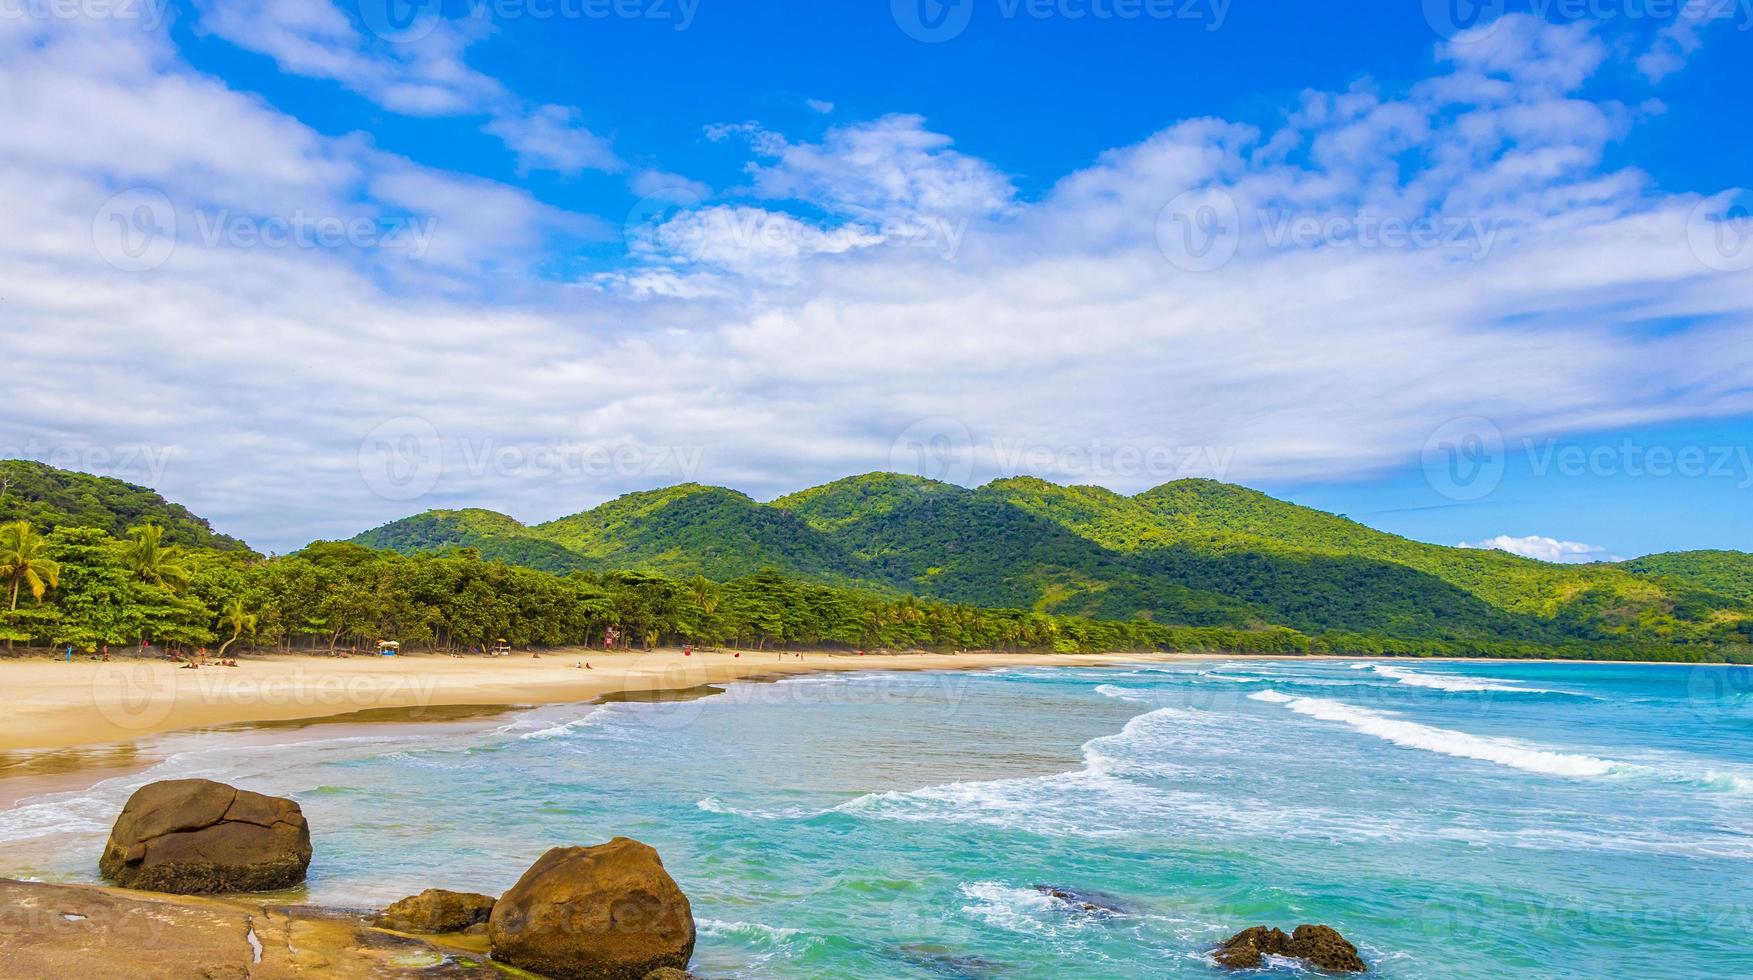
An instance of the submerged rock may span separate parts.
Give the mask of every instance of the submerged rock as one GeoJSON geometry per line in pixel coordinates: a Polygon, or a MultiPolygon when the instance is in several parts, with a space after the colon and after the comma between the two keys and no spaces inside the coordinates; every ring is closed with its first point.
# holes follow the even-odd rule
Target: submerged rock
{"type": "Polygon", "coordinates": [[[1066,888],[1041,884],[1032,886],[1037,892],[1055,899],[1083,912],[1111,914],[1125,914],[1132,911],[1132,907],[1118,897],[1097,891],[1066,888]]]}
{"type": "Polygon", "coordinates": [[[140,788],[130,797],[113,828],[98,865],[103,877],[123,887],[186,894],[273,890],[303,882],[312,854],[309,829],[299,805],[290,799],[271,797],[205,779],[157,781],[140,788]]]}
{"type": "Polygon", "coordinates": [[[1001,963],[977,956],[958,953],[947,947],[931,944],[910,944],[899,947],[900,958],[913,965],[927,970],[936,975],[957,980],[985,980],[1002,976],[1014,972],[1001,963]]]}
{"type": "Polygon", "coordinates": [[[464,931],[472,926],[487,923],[495,901],[491,896],[433,888],[395,902],[373,918],[374,925],[403,932],[439,934],[464,931]]]}
{"type": "Polygon", "coordinates": [[[1333,972],[1366,972],[1368,967],[1358,954],[1356,948],[1339,933],[1326,925],[1298,925],[1289,936],[1280,929],[1256,926],[1243,930],[1223,942],[1213,953],[1214,960],[1221,966],[1233,969],[1248,969],[1261,967],[1267,954],[1302,959],[1321,969],[1333,972]]]}
{"type": "Polygon", "coordinates": [[[669,968],[685,972],[696,942],[695,928],[688,900],[665,870],[655,849],[629,838],[619,837],[598,846],[555,848],[542,855],[494,905],[487,926],[493,959],[559,980],[642,980],[654,971],[669,968]]]}

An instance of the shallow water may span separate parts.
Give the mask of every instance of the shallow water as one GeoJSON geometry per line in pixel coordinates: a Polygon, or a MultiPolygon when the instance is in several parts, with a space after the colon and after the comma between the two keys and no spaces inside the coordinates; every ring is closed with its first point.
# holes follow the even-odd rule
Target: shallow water
{"type": "Polygon", "coordinates": [[[245,744],[224,734],[191,740],[153,769],[0,811],[0,873],[89,881],[103,835],[129,790],[150,779],[199,774],[298,799],[311,821],[316,848],[307,898],[328,904],[379,905],[430,885],[498,892],[548,846],[632,835],[656,846],[692,901],[701,935],[694,968],[708,977],[1212,977],[1209,947],[1243,925],[1327,922],[1355,940],[1381,977],[1753,975],[1745,937],[1753,918],[1753,684],[1744,668],[1625,665],[1213,660],[1137,667],[831,675],[732,686],[708,700],[542,708],[463,730],[301,730],[298,745],[245,744]],[[1035,884],[1105,893],[1125,911],[1091,915],[1037,892],[1035,884]]]}

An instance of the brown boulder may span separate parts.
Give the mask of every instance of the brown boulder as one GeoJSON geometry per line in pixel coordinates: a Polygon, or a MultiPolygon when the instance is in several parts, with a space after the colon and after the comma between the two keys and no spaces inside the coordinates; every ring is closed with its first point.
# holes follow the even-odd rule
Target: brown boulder
{"type": "Polygon", "coordinates": [[[288,799],[266,796],[205,779],[157,781],[140,788],[130,797],[113,828],[98,865],[102,876],[122,887],[187,894],[273,890],[303,882],[312,854],[309,829],[298,804],[288,799]]]}
{"type": "Polygon", "coordinates": [[[695,944],[695,929],[689,901],[663,867],[657,852],[646,844],[620,836],[603,845],[555,848],[541,856],[493,907],[487,928],[493,959],[558,980],[639,980],[664,967],[685,971],[695,944]]]}
{"type": "Polygon", "coordinates": [[[1234,969],[1249,969],[1261,967],[1265,954],[1283,955],[1283,951],[1290,941],[1290,937],[1281,930],[1262,926],[1254,926],[1239,932],[1222,943],[1212,955],[1219,965],[1234,969]]]}
{"type": "Polygon", "coordinates": [[[642,980],[697,980],[693,975],[685,971],[670,967],[665,967],[653,971],[645,976],[642,980]]]}
{"type": "Polygon", "coordinates": [[[1233,969],[1251,969],[1261,967],[1266,955],[1277,955],[1302,959],[1321,969],[1333,972],[1366,972],[1368,968],[1353,945],[1335,930],[1324,925],[1302,924],[1287,936],[1281,929],[1256,926],[1243,930],[1223,942],[1212,954],[1218,965],[1233,969]]]}
{"type": "Polygon", "coordinates": [[[1369,969],[1359,955],[1356,947],[1335,930],[1325,925],[1311,925],[1303,924],[1293,930],[1290,954],[1306,960],[1321,969],[1333,972],[1365,972],[1369,969]]]}
{"type": "Polygon", "coordinates": [[[433,888],[395,902],[373,918],[374,925],[402,932],[439,934],[464,931],[472,926],[487,922],[495,901],[492,897],[475,893],[459,892],[433,888]]]}

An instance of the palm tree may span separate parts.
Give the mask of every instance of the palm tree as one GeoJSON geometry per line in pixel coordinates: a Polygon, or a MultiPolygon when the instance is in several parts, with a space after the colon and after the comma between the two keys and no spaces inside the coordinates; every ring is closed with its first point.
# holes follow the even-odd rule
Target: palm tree
{"type": "Polygon", "coordinates": [[[700,621],[693,624],[691,629],[687,630],[689,639],[713,642],[717,632],[713,627],[715,615],[720,605],[720,595],[709,580],[701,575],[697,575],[690,581],[688,595],[701,615],[700,621]]]}
{"type": "Polygon", "coordinates": [[[163,545],[164,528],[154,524],[145,524],[129,530],[129,539],[124,548],[124,559],[128,567],[147,582],[174,590],[187,584],[191,576],[189,570],[179,563],[180,550],[176,545],[163,545]]]}
{"type": "Polygon", "coordinates": [[[233,636],[224,641],[217,653],[217,657],[223,657],[227,649],[231,645],[246,631],[254,635],[259,617],[255,614],[248,612],[241,598],[234,598],[226,604],[221,613],[221,624],[230,627],[233,636]]]}
{"type": "Polygon", "coordinates": [[[696,575],[691,582],[692,597],[697,605],[706,616],[711,617],[716,611],[719,605],[719,596],[711,582],[702,575],[696,575]]]}
{"type": "MultiPolygon", "coordinates": [[[[58,587],[60,565],[48,557],[48,544],[45,538],[34,531],[26,521],[21,520],[0,525],[0,581],[11,580],[10,610],[16,612],[21,585],[27,587],[38,604],[48,590],[58,587]]],[[[13,646],[10,637],[7,642],[8,650],[13,646]]]]}

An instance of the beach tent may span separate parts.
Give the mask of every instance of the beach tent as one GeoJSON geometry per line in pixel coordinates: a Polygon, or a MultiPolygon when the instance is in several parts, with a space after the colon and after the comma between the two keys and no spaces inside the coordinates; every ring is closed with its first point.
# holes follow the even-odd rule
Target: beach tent
{"type": "Polygon", "coordinates": [[[378,647],[380,655],[387,656],[396,656],[399,652],[399,641],[378,641],[378,647]]]}

